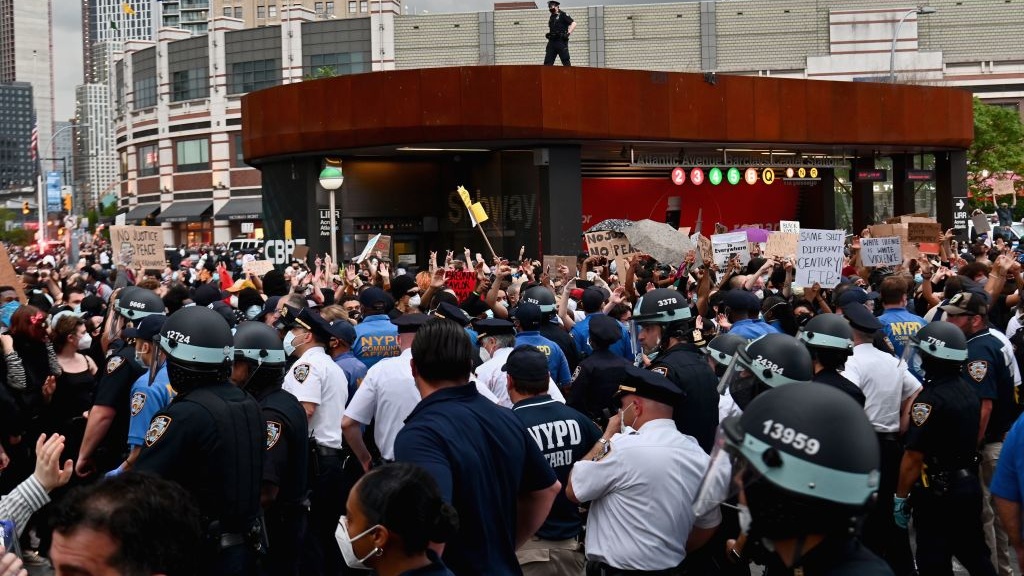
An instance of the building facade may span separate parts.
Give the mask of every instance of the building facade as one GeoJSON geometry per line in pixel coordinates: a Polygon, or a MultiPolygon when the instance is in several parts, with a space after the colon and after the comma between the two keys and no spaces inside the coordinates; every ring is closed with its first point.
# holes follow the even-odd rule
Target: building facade
{"type": "Polygon", "coordinates": [[[35,175],[35,164],[30,157],[30,145],[33,120],[33,108],[32,85],[19,81],[18,83],[0,83],[0,193],[5,194],[15,190],[34,185],[35,175]]]}
{"type": "Polygon", "coordinates": [[[74,204],[81,213],[96,206],[106,194],[115,193],[119,179],[118,164],[118,157],[114,148],[113,123],[109,86],[105,84],[86,84],[76,87],[76,102],[75,165],[75,195],[74,204]]]}
{"type": "MultiPolygon", "coordinates": [[[[229,201],[259,197],[261,174],[243,164],[239,147],[240,97],[245,92],[327,75],[339,75],[378,70],[541,63],[544,53],[547,10],[529,9],[455,14],[403,15],[400,3],[369,1],[364,17],[361,3],[355,4],[357,18],[324,18],[316,7],[275,7],[276,20],[270,19],[271,0],[254,0],[258,24],[273,24],[246,30],[251,0],[180,1],[177,9],[206,10],[212,32],[204,37],[188,37],[197,30],[163,31],[155,44],[134,43],[116,67],[115,102],[122,205],[132,221],[164,224],[166,243],[224,241],[241,233],[240,223],[216,216],[229,201]],[[186,223],[172,205],[190,202],[186,223]],[[259,5],[266,6],[266,19],[259,18],[259,5]]],[[[717,74],[789,78],[885,82],[893,68],[898,83],[965,87],[987,101],[1024,111],[1024,45],[1016,41],[1017,31],[1024,28],[1024,11],[1001,0],[935,0],[933,14],[917,14],[913,5],[893,0],[880,0],[855,4],[841,0],[738,0],[719,2],[710,1],[565,8],[578,23],[570,45],[574,65],[604,68],[704,72],[712,85],[717,74]],[[893,36],[897,47],[890,62],[893,36]]],[[[174,2],[164,1],[164,25],[174,2]]],[[[350,5],[335,4],[335,13],[350,5]]],[[[926,124],[934,119],[907,119],[926,124]]]]}
{"type": "Polygon", "coordinates": [[[378,3],[367,0],[163,0],[160,21],[162,27],[179,28],[189,31],[192,35],[205,34],[208,30],[210,17],[219,16],[241,20],[244,28],[278,25],[286,18],[284,10],[285,6],[300,6],[313,12],[315,19],[327,19],[365,17],[369,15],[372,3],[378,11],[382,7],[388,11],[388,3],[384,2],[378,3]]]}
{"type": "Polygon", "coordinates": [[[0,83],[26,82],[32,85],[33,106],[37,121],[40,157],[53,157],[54,109],[52,19],[52,0],[0,0],[0,83]]]}

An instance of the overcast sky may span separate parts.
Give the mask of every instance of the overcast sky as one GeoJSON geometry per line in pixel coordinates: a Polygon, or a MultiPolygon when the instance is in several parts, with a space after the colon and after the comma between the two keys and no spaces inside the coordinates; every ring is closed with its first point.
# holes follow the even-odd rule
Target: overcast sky
{"type": "MultiPolygon", "coordinates": [[[[74,88],[83,82],[83,66],[81,48],[81,23],[80,2],[70,2],[66,0],[53,0],[54,34],[54,62],[56,109],[55,121],[69,120],[74,116],[75,102],[74,88]]],[[[403,0],[403,4],[408,6],[410,11],[453,12],[483,11],[493,9],[493,0],[403,0]]],[[[654,4],[658,0],[564,0],[561,5],[568,11],[574,6],[626,4],[654,4]]],[[[543,0],[536,0],[540,5],[543,0]]]]}

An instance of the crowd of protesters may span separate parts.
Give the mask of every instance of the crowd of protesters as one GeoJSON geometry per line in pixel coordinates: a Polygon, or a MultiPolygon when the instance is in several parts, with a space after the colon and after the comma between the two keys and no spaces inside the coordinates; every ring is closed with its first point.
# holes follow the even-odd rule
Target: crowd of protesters
{"type": "Polygon", "coordinates": [[[486,258],[469,250],[431,252],[424,267],[400,265],[379,252],[357,262],[314,256],[259,274],[246,270],[258,255],[218,246],[171,249],[163,270],[141,270],[116,263],[104,242],[81,246],[81,259],[71,263],[61,249],[42,255],[30,247],[7,247],[19,282],[0,287],[0,494],[0,520],[13,519],[18,560],[10,551],[0,563],[0,574],[18,574],[22,564],[52,564],[57,573],[78,574],[86,562],[105,563],[124,574],[167,573],[347,574],[371,568],[381,574],[749,574],[751,561],[770,573],[824,574],[836,562],[861,562],[864,574],[948,573],[953,555],[976,574],[1012,574],[1010,547],[1022,556],[1016,416],[1021,412],[1019,359],[1024,353],[1024,245],[1011,245],[998,234],[959,245],[950,231],[937,238],[939,254],[913,257],[894,267],[862,267],[857,242],[848,243],[840,284],[796,286],[794,259],[765,257],[753,242],[749,262],[736,257],[721,266],[691,250],[681,262],[660,262],[640,252],[616,261],[581,253],[574,266],[543,266],[542,255],[486,258]],[[175,451],[204,450],[174,437],[187,399],[205,385],[175,366],[182,348],[202,350],[203,330],[171,328],[200,307],[212,332],[227,325],[230,373],[213,372],[258,401],[267,420],[258,427],[263,461],[254,502],[263,509],[257,537],[211,528],[218,521],[196,476],[174,470],[175,451]],[[828,486],[806,495],[788,479],[796,459],[811,457],[799,470],[836,471],[863,452],[870,465],[865,495],[848,502],[828,486]],[[812,417],[787,422],[784,408],[765,413],[784,385],[796,385],[820,414],[855,415],[845,434],[826,447],[827,429],[808,437],[812,417]],[[947,512],[974,547],[955,545],[924,526],[932,498],[951,498],[969,484],[947,512]],[[728,452],[743,493],[724,491],[708,507],[700,504],[722,451],[728,452]],[[948,375],[972,391],[971,398],[938,402],[937,346],[957,351],[948,375]],[[956,424],[970,429],[970,460],[947,466],[934,438],[956,424]],[[239,544],[252,556],[219,573],[217,559],[239,544]],[[739,471],[752,441],[769,446],[739,471]],[[99,532],[111,547],[92,545],[82,530],[99,532]],[[776,414],[753,427],[747,420],[756,413],[776,414]],[[253,324],[270,331],[272,342],[260,341],[253,324]],[[852,443],[866,429],[869,447],[852,443]]]}

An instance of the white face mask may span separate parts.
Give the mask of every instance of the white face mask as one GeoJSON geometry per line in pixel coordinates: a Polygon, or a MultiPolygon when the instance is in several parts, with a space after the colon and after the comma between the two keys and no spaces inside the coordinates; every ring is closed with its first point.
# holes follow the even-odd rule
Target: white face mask
{"type": "Polygon", "coordinates": [[[86,332],[80,338],[78,344],[78,350],[86,350],[90,348],[92,343],[92,338],[90,334],[86,332]]]}
{"type": "Polygon", "coordinates": [[[409,306],[415,307],[419,307],[421,303],[421,298],[420,294],[413,294],[409,299],[409,306]]]}
{"type": "Polygon", "coordinates": [[[234,308],[238,308],[238,298],[235,294],[229,297],[230,306],[234,308]]]}
{"type": "Polygon", "coordinates": [[[343,515],[339,520],[339,524],[335,534],[338,544],[346,563],[350,568],[364,570],[372,570],[372,568],[366,565],[365,561],[373,556],[380,556],[383,551],[379,548],[375,548],[368,554],[362,558],[358,558],[355,553],[352,543],[361,538],[381,525],[375,525],[362,532],[354,537],[350,537],[348,533],[347,521],[347,517],[343,515]]]}
{"type": "Polygon", "coordinates": [[[283,347],[286,354],[288,356],[292,355],[295,352],[296,348],[293,344],[295,337],[293,332],[289,331],[283,338],[283,347]]]}
{"type": "Polygon", "coordinates": [[[630,405],[635,407],[635,403],[633,403],[628,406],[622,409],[620,413],[622,417],[620,417],[620,433],[624,435],[629,435],[634,434],[638,431],[632,426],[636,421],[639,415],[635,415],[632,424],[627,425],[624,420],[625,412],[629,409],[630,405]]]}

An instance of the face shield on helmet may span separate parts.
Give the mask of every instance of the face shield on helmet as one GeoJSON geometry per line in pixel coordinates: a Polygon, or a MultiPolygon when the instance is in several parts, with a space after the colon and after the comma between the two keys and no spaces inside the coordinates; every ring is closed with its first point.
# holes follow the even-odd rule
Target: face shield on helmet
{"type": "Polygon", "coordinates": [[[730,395],[740,408],[744,410],[757,394],[769,387],[757,378],[743,350],[738,350],[719,382],[718,390],[721,395],[730,395]]]}
{"type": "Polygon", "coordinates": [[[156,334],[150,342],[151,349],[150,360],[148,368],[148,382],[150,386],[152,385],[158,372],[162,366],[163,354],[160,345],[160,336],[156,334]]]}
{"type": "Polygon", "coordinates": [[[910,340],[905,344],[902,356],[901,361],[911,372],[917,375],[924,375],[923,364],[923,357],[920,348],[920,343],[910,340]]]}

